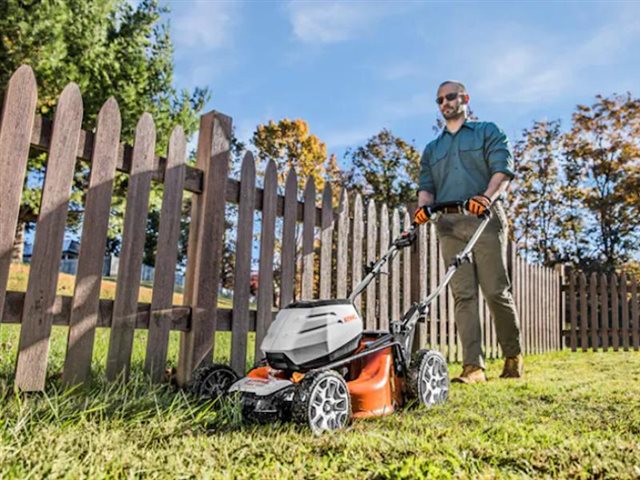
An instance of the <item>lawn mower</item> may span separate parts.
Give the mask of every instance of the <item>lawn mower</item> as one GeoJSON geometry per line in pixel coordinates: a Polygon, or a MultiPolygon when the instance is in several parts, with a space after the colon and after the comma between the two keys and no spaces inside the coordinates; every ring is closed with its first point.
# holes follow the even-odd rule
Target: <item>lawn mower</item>
{"type": "MultiPolygon", "coordinates": [[[[266,356],[241,379],[229,366],[218,364],[204,366],[194,372],[192,389],[198,396],[216,399],[223,397],[233,398],[240,403],[243,420],[264,423],[277,420],[308,424],[314,433],[343,428],[353,418],[364,418],[386,415],[409,403],[421,403],[429,407],[446,402],[449,389],[448,367],[445,358],[437,351],[422,349],[412,353],[416,325],[428,315],[429,306],[446,286],[461,263],[471,261],[471,251],[489,220],[488,213],[466,246],[452,261],[440,285],[421,302],[414,303],[402,317],[391,321],[389,331],[364,331],[362,317],[353,302],[382,271],[383,266],[392,260],[402,248],[408,247],[415,241],[418,226],[414,224],[393,241],[389,250],[377,261],[366,268],[366,274],[347,299],[328,299],[295,301],[279,311],[262,342],[261,349],[266,356]]],[[[450,202],[424,207],[428,216],[433,219],[446,212],[465,212],[462,202],[450,202]]]]}

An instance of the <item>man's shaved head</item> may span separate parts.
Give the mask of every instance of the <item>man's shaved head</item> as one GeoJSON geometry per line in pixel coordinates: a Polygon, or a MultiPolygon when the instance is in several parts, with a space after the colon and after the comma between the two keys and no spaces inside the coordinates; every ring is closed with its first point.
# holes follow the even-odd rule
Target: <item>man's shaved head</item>
{"type": "Polygon", "coordinates": [[[438,91],[443,87],[447,85],[452,85],[456,87],[457,87],[459,93],[467,93],[466,87],[460,82],[452,80],[448,80],[441,83],[438,88],[438,91]]]}

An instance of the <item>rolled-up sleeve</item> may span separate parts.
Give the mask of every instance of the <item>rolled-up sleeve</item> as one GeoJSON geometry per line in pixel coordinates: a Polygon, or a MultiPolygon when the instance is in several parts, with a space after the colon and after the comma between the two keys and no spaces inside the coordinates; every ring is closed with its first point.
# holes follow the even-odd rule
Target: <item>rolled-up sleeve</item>
{"type": "Polygon", "coordinates": [[[485,157],[488,163],[492,175],[499,172],[506,174],[510,178],[514,178],[514,163],[512,151],[508,139],[506,135],[498,126],[493,123],[488,123],[487,126],[485,141],[485,157]]]}
{"type": "Polygon", "coordinates": [[[420,163],[420,169],[418,191],[424,191],[432,193],[435,193],[434,183],[432,177],[429,159],[429,147],[427,146],[424,151],[421,158],[420,163]]]}

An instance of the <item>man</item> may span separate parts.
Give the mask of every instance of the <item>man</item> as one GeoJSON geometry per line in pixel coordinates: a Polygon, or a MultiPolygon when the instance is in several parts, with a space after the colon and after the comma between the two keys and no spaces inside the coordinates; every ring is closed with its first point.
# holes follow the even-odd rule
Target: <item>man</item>
{"type": "Polygon", "coordinates": [[[513,158],[506,136],[494,123],[469,121],[467,115],[469,96],[463,84],[453,81],[446,81],[439,86],[436,100],[446,125],[440,135],[426,146],[421,161],[418,195],[418,207],[413,220],[419,224],[429,221],[427,210],[420,207],[435,203],[463,201],[467,212],[453,212],[442,215],[436,225],[444,260],[448,263],[464,248],[482,220],[478,219],[491,207],[492,218],[473,249],[473,262],[462,264],[450,282],[455,304],[455,319],[463,350],[463,372],[455,381],[469,384],[486,382],[479,313],[478,283],[494,318],[499,343],[506,358],[501,378],[520,378],[523,374],[523,364],[518,317],[510,290],[506,259],[507,245],[507,222],[500,195],[513,177],[513,158]]]}

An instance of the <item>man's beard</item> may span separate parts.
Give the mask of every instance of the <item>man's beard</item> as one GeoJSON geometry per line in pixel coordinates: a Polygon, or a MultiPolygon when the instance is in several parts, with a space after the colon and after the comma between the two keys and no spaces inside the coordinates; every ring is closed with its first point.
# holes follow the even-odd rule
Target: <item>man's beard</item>
{"type": "Polygon", "coordinates": [[[448,111],[448,113],[442,112],[442,114],[445,120],[455,120],[464,116],[465,112],[465,110],[463,106],[458,107],[458,108],[448,111]]]}

